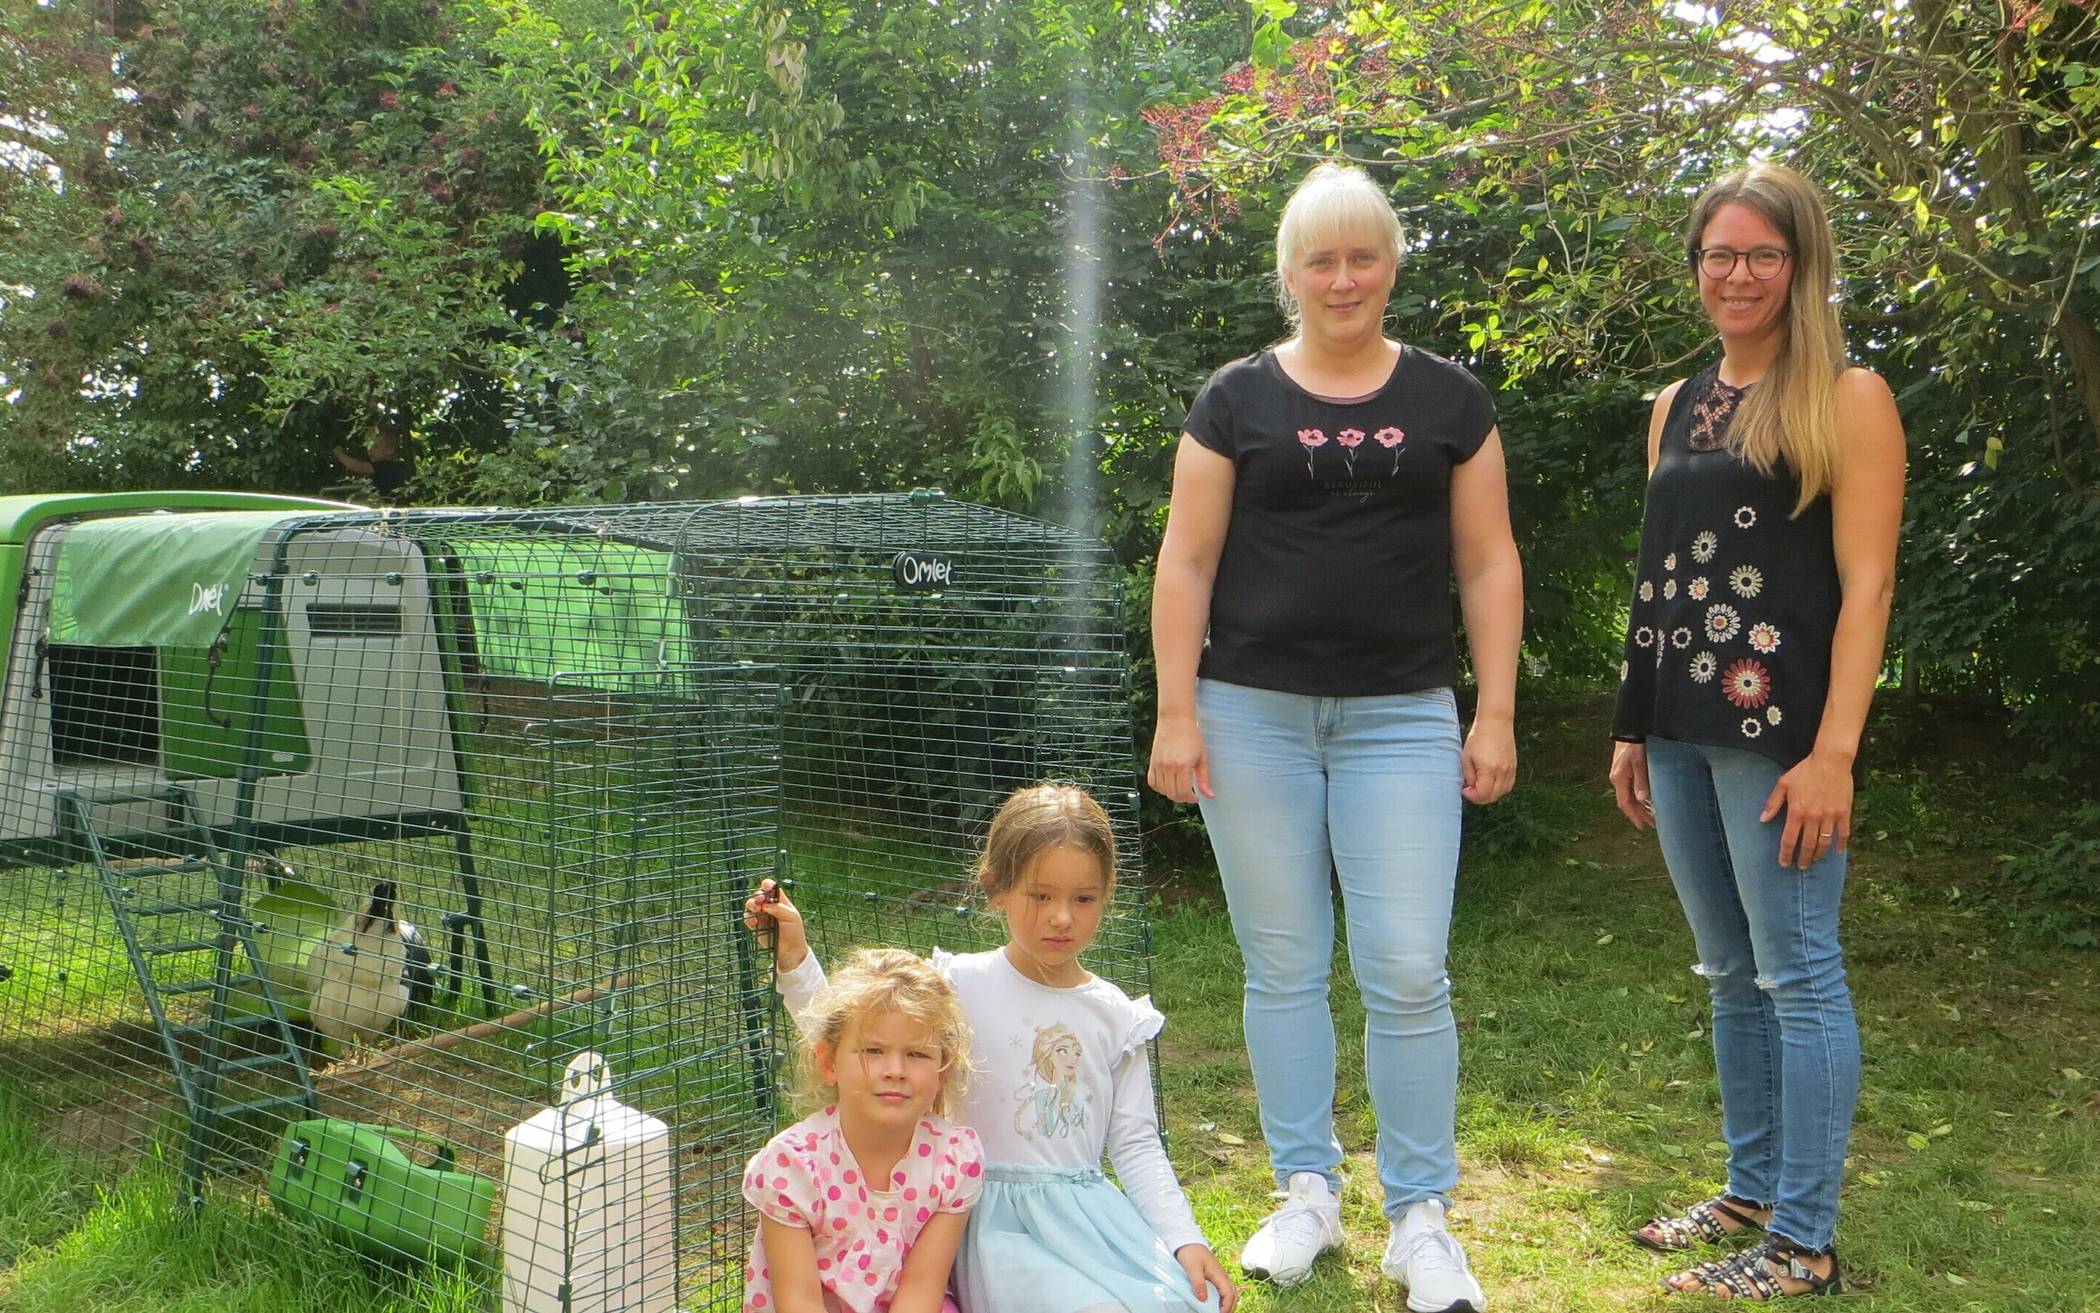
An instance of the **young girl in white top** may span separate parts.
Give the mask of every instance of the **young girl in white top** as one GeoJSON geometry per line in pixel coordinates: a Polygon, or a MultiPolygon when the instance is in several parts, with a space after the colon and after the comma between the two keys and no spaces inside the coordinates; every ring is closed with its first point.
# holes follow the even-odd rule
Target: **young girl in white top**
{"type": "MultiPolygon", "coordinates": [[[[955,956],[937,950],[932,961],[952,982],[972,1025],[972,1082],[958,1113],[984,1143],[986,1186],[970,1217],[956,1265],[956,1288],[963,1313],[1232,1313],[1238,1295],[1207,1245],[1161,1146],[1147,1046],[1165,1022],[1158,1010],[1084,970],[1078,957],[1094,938],[1113,889],[1116,843],[1107,817],[1096,801],[1075,785],[1044,784],[1016,792],[994,817],[977,871],[978,884],[1009,927],[1003,949],[955,956]],[[1121,1191],[1100,1170],[1104,1152],[1115,1168],[1121,1191]]],[[[746,922],[759,932],[777,931],[778,988],[803,1027],[802,1005],[824,982],[795,906],[768,888],[746,903],[746,922]]]]}
{"type": "Polygon", "coordinates": [[[967,1214],[982,1189],[982,1155],[975,1132],[945,1120],[962,1089],[970,1029],[951,986],[929,963],[903,950],[877,949],[857,953],[803,1016],[804,1084],[825,1094],[827,1106],[774,1137],[747,1165],[742,1192],[761,1217],[745,1281],[744,1313],[957,1313],[947,1287],[967,1214]]]}

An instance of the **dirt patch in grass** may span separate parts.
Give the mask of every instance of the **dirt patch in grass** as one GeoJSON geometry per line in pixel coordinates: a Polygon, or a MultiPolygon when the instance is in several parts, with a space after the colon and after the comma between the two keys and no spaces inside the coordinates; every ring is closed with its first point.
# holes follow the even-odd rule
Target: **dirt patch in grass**
{"type": "Polygon", "coordinates": [[[159,1034],[145,1023],[128,1021],[97,1025],[57,1023],[34,1037],[0,1044],[0,1068],[19,1075],[27,1101],[56,1150],[84,1159],[114,1161],[147,1143],[178,1100],[159,1034]]]}
{"type": "Polygon", "coordinates": [[[55,1150],[71,1156],[114,1162],[152,1140],[176,1103],[165,1084],[158,1088],[117,1090],[91,1103],[53,1108],[45,1124],[55,1150]]]}
{"type": "Polygon", "coordinates": [[[107,1074],[149,1070],[165,1075],[167,1070],[165,1051],[158,1031],[144,1021],[91,1022],[83,1019],[79,1021],[58,1020],[23,1038],[0,1042],[0,1066],[35,1081],[64,1081],[77,1078],[103,1079],[107,1074]]]}
{"type": "MultiPolygon", "coordinates": [[[[470,1044],[454,1050],[366,1072],[353,1065],[340,1065],[318,1077],[319,1115],[388,1126],[427,1135],[454,1148],[460,1169],[492,1177],[501,1177],[504,1132],[544,1107],[545,1083],[498,1065],[516,1058],[500,1045],[470,1044]]],[[[415,1155],[427,1159],[427,1149],[415,1155]]]]}

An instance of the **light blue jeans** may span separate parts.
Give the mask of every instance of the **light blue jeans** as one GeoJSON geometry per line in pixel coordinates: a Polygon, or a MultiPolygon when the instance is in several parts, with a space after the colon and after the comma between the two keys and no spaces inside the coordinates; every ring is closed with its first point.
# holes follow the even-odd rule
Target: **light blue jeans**
{"type": "Polygon", "coordinates": [[[1782,771],[1776,762],[1750,751],[1651,738],[1646,745],[1651,791],[1663,854],[1691,927],[1699,959],[1693,970],[1708,981],[1728,1165],[1728,1194],[1773,1208],[1770,1232],[1812,1249],[1830,1248],[1834,1238],[1842,1171],[1859,1087],[1860,1053],[1858,1032],[1838,938],[1838,916],[1846,872],[1846,855],[1832,851],[1804,871],[1778,864],[1784,814],[1761,824],[1758,815],[1782,771]]]}
{"type": "Polygon", "coordinates": [[[1449,1001],[1446,955],[1462,820],[1460,737],[1450,689],[1390,696],[1328,697],[1289,694],[1202,679],[1195,699],[1215,796],[1200,801],[1245,967],[1244,1026],[1264,1132],[1279,1185],[1295,1172],[1318,1171],[1339,1191],[1342,1151],[1334,1128],[1336,1046],[1328,983],[1335,948],[1331,872],[1341,889],[1351,964],[1366,1012],[1365,1068],[1379,1129],[1375,1157],[1389,1217],[1424,1198],[1445,1198],[1456,1183],[1455,1108],[1459,1043],[1449,1001]]]}

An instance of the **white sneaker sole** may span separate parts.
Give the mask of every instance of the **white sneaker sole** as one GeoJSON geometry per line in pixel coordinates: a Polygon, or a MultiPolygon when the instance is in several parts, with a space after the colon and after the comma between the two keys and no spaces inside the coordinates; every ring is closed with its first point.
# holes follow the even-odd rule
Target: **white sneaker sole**
{"type": "Polygon", "coordinates": [[[1317,1251],[1312,1260],[1304,1269],[1288,1274],[1274,1274],[1266,1267],[1259,1265],[1250,1265],[1246,1260],[1244,1250],[1240,1259],[1240,1265],[1244,1274],[1251,1279],[1262,1281],[1279,1288],[1288,1288],[1302,1284],[1311,1278],[1320,1257],[1341,1248],[1339,1243],[1325,1245],[1317,1251]]]}
{"type": "Polygon", "coordinates": [[[1406,1306],[1413,1313],[1482,1313],[1482,1307],[1469,1299],[1461,1299],[1453,1303],[1442,1305],[1418,1302],[1410,1292],[1406,1306]]]}
{"type": "Polygon", "coordinates": [[[1400,1285],[1407,1295],[1406,1308],[1412,1313],[1484,1313],[1485,1300],[1475,1301],[1469,1298],[1462,1298],[1446,1304],[1440,1304],[1422,1301],[1397,1273],[1382,1267],[1383,1275],[1400,1285]]]}

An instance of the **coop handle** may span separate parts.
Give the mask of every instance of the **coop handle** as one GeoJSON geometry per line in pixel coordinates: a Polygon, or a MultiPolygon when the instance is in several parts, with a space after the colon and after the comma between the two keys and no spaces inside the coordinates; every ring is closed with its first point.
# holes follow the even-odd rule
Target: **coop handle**
{"type": "Polygon", "coordinates": [[[417,1144],[429,1148],[433,1156],[428,1166],[441,1170],[456,1170],[456,1151],[450,1143],[432,1134],[405,1128],[387,1127],[384,1131],[388,1138],[398,1141],[417,1144]]]}
{"type": "Polygon", "coordinates": [[[213,693],[216,677],[229,644],[229,630],[232,618],[230,614],[227,621],[208,649],[206,671],[202,695],[202,703],[205,716],[222,729],[230,731],[234,726],[231,716],[222,716],[213,709],[213,693]]]}
{"type": "Polygon", "coordinates": [[[604,1160],[603,1156],[586,1156],[573,1163],[569,1161],[572,1157],[602,1147],[604,1140],[604,1130],[595,1116],[585,1123],[582,1136],[573,1144],[569,1142],[569,1122],[565,1113],[561,1123],[561,1147],[549,1154],[537,1171],[540,1182],[546,1184],[580,1175],[600,1165],[604,1160]]]}

